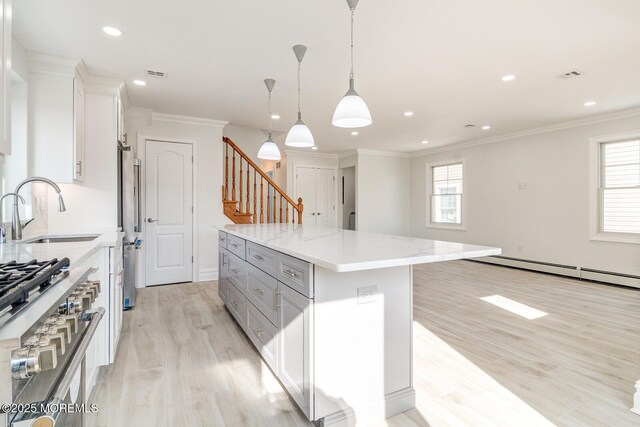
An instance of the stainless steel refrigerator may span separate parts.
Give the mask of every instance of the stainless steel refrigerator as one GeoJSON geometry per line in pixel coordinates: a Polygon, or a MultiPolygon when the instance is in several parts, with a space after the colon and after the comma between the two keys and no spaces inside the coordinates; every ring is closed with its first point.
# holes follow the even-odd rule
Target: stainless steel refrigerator
{"type": "Polygon", "coordinates": [[[118,217],[119,225],[125,233],[124,242],[124,280],[123,305],[125,309],[132,308],[135,304],[136,287],[138,250],[141,246],[141,213],[140,180],[141,164],[139,159],[135,158],[135,153],[131,146],[119,143],[118,170],[118,217]]]}

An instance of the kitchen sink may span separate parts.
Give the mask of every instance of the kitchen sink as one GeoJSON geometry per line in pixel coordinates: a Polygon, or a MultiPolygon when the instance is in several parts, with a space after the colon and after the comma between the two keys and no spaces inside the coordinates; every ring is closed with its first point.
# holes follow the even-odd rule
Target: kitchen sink
{"type": "Polygon", "coordinates": [[[43,243],[58,243],[81,242],[85,242],[92,241],[99,237],[99,235],[90,235],[86,236],[72,236],[50,237],[44,237],[33,240],[24,241],[21,243],[30,243],[28,244],[34,243],[38,244],[43,243]]]}

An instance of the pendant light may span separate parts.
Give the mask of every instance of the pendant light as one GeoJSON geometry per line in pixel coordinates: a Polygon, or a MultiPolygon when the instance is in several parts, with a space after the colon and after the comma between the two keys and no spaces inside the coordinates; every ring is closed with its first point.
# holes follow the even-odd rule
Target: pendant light
{"type": "Polygon", "coordinates": [[[333,115],[332,124],[337,127],[346,128],[356,128],[368,126],[372,123],[371,115],[367,106],[364,101],[355,90],[354,83],[354,15],[358,0],[346,0],[351,11],[351,70],[349,78],[349,89],[343,98],[339,102],[333,115]]]}
{"type": "Polygon", "coordinates": [[[264,160],[274,160],[278,161],[281,160],[281,155],[279,150],[276,144],[272,138],[272,123],[271,100],[271,93],[275,84],[275,79],[265,79],[264,81],[268,91],[268,99],[269,121],[269,131],[267,140],[264,142],[259,150],[257,157],[264,160]]]}
{"type": "Polygon", "coordinates": [[[315,146],[313,137],[310,130],[302,120],[301,109],[300,105],[301,91],[300,84],[301,64],[308,47],[301,45],[295,45],[293,48],[294,53],[298,61],[298,71],[297,75],[298,87],[298,118],[296,122],[292,127],[286,136],[285,145],[295,147],[307,148],[315,146]]]}

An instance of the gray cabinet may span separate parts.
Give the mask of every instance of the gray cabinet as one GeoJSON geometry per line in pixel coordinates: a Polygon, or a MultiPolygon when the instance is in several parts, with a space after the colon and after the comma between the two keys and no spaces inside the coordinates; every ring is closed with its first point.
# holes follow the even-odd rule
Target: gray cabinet
{"type": "Polygon", "coordinates": [[[303,261],[226,233],[219,232],[219,296],[269,366],[307,417],[313,419],[313,395],[311,363],[312,324],[313,296],[313,265],[303,261]]]}

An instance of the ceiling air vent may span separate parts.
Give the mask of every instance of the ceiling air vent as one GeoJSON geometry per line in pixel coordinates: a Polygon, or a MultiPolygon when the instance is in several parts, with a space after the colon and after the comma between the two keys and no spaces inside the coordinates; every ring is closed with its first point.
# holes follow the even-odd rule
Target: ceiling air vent
{"type": "Polygon", "coordinates": [[[146,71],[146,75],[150,77],[161,79],[167,79],[167,75],[168,73],[161,71],[147,69],[146,71]]]}
{"type": "Polygon", "coordinates": [[[583,74],[581,71],[575,70],[574,70],[558,75],[557,77],[562,80],[566,80],[572,78],[580,76],[583,74]]]}
{"type": "Polygon", "coordinates": [[[467,124],[463,126],[466,128],[473,128],[477,125],[473,124],[467,124]]]}

